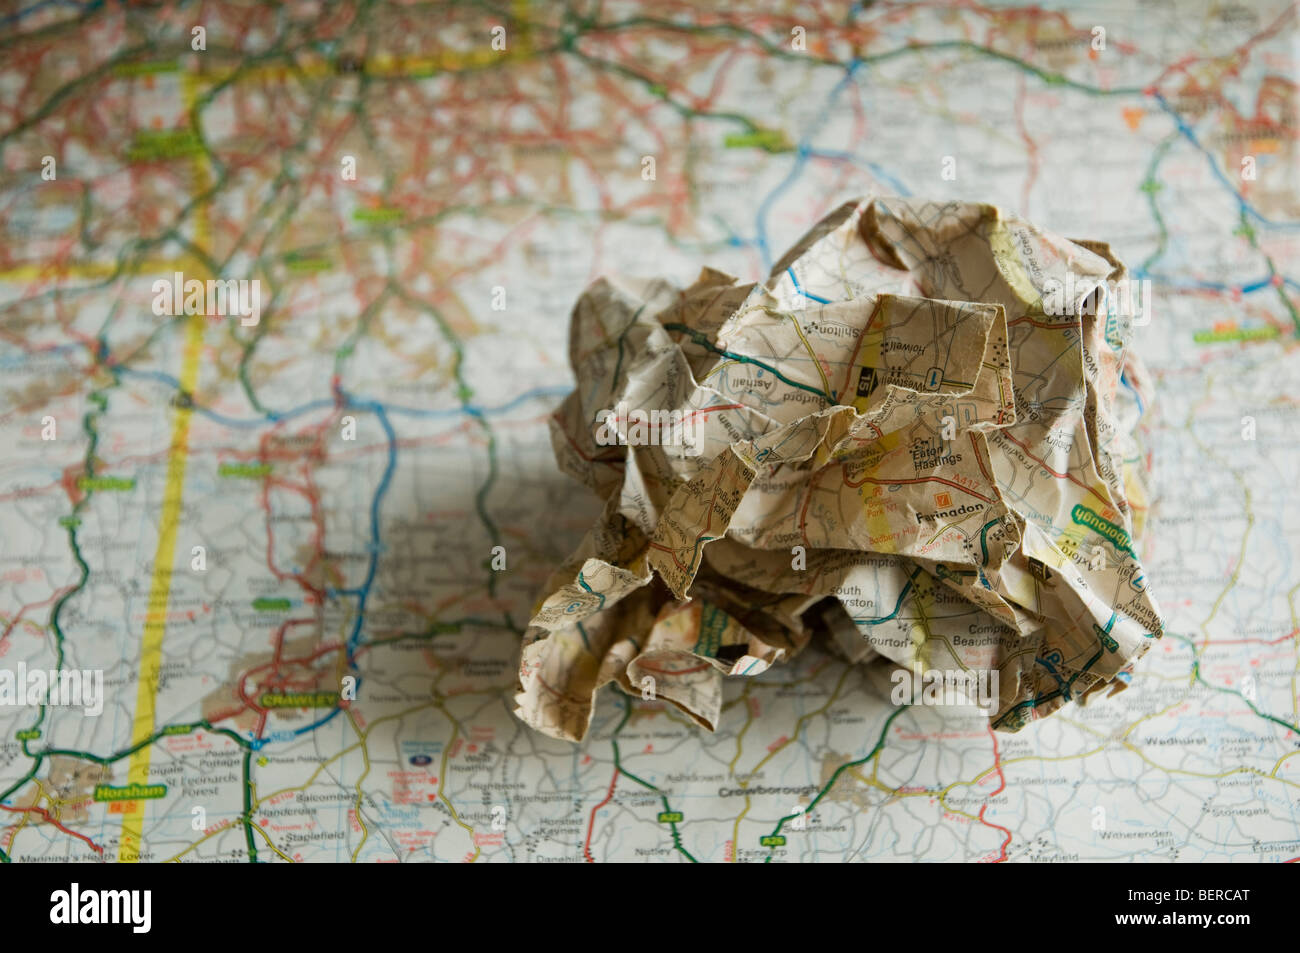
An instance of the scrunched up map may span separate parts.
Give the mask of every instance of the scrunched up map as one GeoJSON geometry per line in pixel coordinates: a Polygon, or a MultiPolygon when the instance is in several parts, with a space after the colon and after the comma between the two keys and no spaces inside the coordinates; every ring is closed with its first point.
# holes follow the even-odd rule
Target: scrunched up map
{"type": "Polygon", "coordinates": [[[601,516],[572,557],[552,575],[525,635],[515,713],[545,734],[578,741],[589,731],[597,691],[611,681],[627,692],[672,703],[711,730],[722,716],[724,677],[758,675],[819,639],[850,661],[905,670],[977,673],[997,689],[984,707],[995,728],[1012,730],[1123,679],[1164,627],[1136,556],[1145,508],[1135,425],[1150,396],[1141,365],[1126,347],[1136,316],[1125,268],[1102,242],[1062,239],[989,205],[870,199],[847,203],[821,221],[780,260],[765,283],[747,284],[708,268],[684,291],[663,281],[598,280],[583,293],[572,314],[570,356],[578,386],[550,420],[557,463],[606,501],[601,516]]]}

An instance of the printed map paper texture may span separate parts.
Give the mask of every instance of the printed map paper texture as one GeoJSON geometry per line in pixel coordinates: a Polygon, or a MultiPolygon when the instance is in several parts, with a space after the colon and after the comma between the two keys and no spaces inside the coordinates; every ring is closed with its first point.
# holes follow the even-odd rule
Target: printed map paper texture
{"type": "MultiPolygon", "coordinates": [[[[1300,858],[1300,12],[1294,0],[955,4],[779,0],[462,3],[60,3],[19,0],[0,12],[0,866],[64,861],[253,863],[1282,862],[1300,858]],[[656,623],[673,590],[646,556],[674,492],[705,471],[734,486],[771,432],[840,404],[870,417],[895,390],[890,440],[910,439],[907,409],[963,389],[964,352],[1003,307],[1016,423],[990,427],[993,401],[980,389],[886,471],[891,479],[950,474],[960,486],[866,483],[867,444],[846,477],[823,460],[848,438],[848,415],[818,422],[812,457],[756,470],[723,537],[703,544],[685,610],[656,623]],[[1061,617],[1027,597],[1079,600],[1082,590],[1042,559],[1015,574],[1036,530],[1063,553],[1103,606],[1125,597],[1096,587],[1136,552],[1165,626],[1144,657],[1085,706],[1069,704],[1013,733],[990,728],[1041,638],[1001,621],[1061,617]],[[819,278],[784,253],[847,200],[866,195],[995,206],[1083,247],[1061,287],[1025,264],[1044,314],[1019,320],[1015,294],[959,271],[971,257],[945,227],[904,228],[875,206],[881,240],[846,247],[883,256],[819,278]],[[1107,377],[1115,349],[1054,332],[1107,257],[1094,238],[1151,290],[1127,337],[1149,374],[1126,361],[1110,414],[1060,403],[1071,373],[1107,377]],[[549,729],[584,741],[547,736],[515,716],[522,638],[539,610],[553,637],[564,705],[549,729]],[[895,704],[892,681],[919,644],[923,671],[965,674],[952,657],[998,638],[975,662],[976,705],[895,704]],[[952,377],[935,392],[901,317],[916,297],[946,302],[928,321],[953,323],[952,377]],[[582,379],[582,453],[628,465],[557,464],[548,420],[582,379]],[[825,360],[825,382],[790,323],[754,311],[722,340],[717,332],[761,280],[825,360]],[[589,299],[578,326],[627,327],[620,352],[596,336],[573,342],[591,368],[576,376],[569,358],[573,306],[600,276],[618,276],[589,299]],[[955,559],[939,532],[966,533],[975,499],[961,485],[1014,512],[955,559]],[[868,317],[853,310],[883,293],[876,382],[847,366],[868,317]],[[782,660],[759,677],[723,676],[718,711],[707,708],[714,668],[782,649],[782,660]],[[44,706],[20,689],[54,671],[93,689],[44,706]],[[696,383],[725,395],[708,418],[641,415],[688,404],[696,383]],[[655,658],[640,632],[666,640],[679,627],[704,661],[655,658]],[[1108,467],[1146,468],[1146,500],[1108,467]],[[1115,500],[1122,485],[1128,518],[1038,462],[1115,500]],[[604,409],[642,446],[629,447],[592,418],[604,409]],[[660,691],[672,689],[715,722],[710,732],[660,691]],[[1055,483],[1084,499],[1059,511],[1043,494],[1055,483]],[[565,631],[567,606],[610,607],[565,631]],[[934,233],[953,244],[951,261],[918,244],[934,233]],[[987,679],[997,651],[1007,666],[995,693],[987,679]],[[863,549],[820,546],[837,529],[863,549]],[[1025,378],[1021,358],[1045,365],[1043,380],[1025,378]],[[1142,456],[1117,449],[1135,432],[1142,456]]],[[[1106,655],[1071,685],[1067,658],[1035,657],[1044,693],[1080,693],[1106,655]]],[[[657,542],[672,548],[699,518],[693,486],[657,542]]],[[[1028,261],[1020,240],[992,247],[997,262],[1028,261]]],[[[1065,609],[1077,634],[1097,620],[1065,609]]]]}
{"type": "Polygon", "coordinates": [[[718,727],[726,676],[756,676],[805,649],[819,628],[850,662],[977,674],[998,690],[984,706],[995,728],[1014,730],[1110,683],[1146,652],[1164,625],[1136,555],[1145,504],[1133,435],[1147,375],[1127,344],[1135,316],[1126,269],[1102,243],[1059,238],[990,205],[869,199],[846,203],[814,226],[760,283],[747,284],[708,268],[682,292],[663,282],[595,281],[571,315],[570,360],[579,385],[550,420],[559,466],[605,499],[604,510],[576,553],[555,573],[526,633],[515,712],[529,725],[558,738],[581,740],[590,728],[597,691],[606,684],[670,702],[709,730],[718,727]],[[903,633],[886,625],[910,590],[931,592],[937,611],[903,633]]]}

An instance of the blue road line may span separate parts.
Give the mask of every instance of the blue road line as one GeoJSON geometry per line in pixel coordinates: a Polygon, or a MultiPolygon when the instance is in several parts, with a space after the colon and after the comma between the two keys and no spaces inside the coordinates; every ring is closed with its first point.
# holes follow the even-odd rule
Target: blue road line
{"type": "MultiPolygon", "coordinates": [[[[359,400],[344,393],[344,406],[348,409],[367,411],[376,415],[387,436],[387,461],[384,472],[370,505],[371,531],[371,541],[369,563],[365,580],[356,592],[358,601],[356,621],[346,643],[347,666],[353,671],[358,671],[355,662],[355,653],[360,643],[360,635],[365,619],[366,605],[376,575],[378,561],[381,550],[380,509],[396,468],[398,448],[397,437],[383,406],[373,401],[359,400]]],[[[316,722],[295,730],[293,734],[297,736],[313,731],[326,724],[343,710],[337,707],[316,722]]],[[[359,674],[356,678],[356,689],[361,687],[361,679],[359,674]]]]}
{"type": "MultiPolygon", "coordinates": [[[[1169,277],[1140,268],[1134,268],[1133,277],[1138,280],[1151,280],[1176,290],[1206,290],[1220,292],[1238,292],[1244,295],[1267,289],[1272,283],[1272,276],[1267,276],[1260,279],[1239,285],[1230,285],[1219,282],[1196,280],[1181,282],[1169,277]]],[[[1287,284],[1295,284],[1289,279],[1283,279],[1287,284]]]]}
{"type": "Polygon", "coordinates": [[[94,0],[85,4],[79,3],[74,0],[42,0],[27,7],[21,8],[13,13],[0,18],[0,26],[7,26],[17,22],[30,15],[39,11],[44,8],[54,6],[68,6],[80,9],[83,15],[93,12],[103,5],[103,0],[94,0]]]}
{"type": "Polygon", "coordinates": [[[900,593],[897,603],[893,611],[888,615],[876,618],[852,618],[856,624],[877,625],[896,618],[899,614],[905,598],[910,591],[917,575],[921,571],[918,567],[912,574],[900,593]]]}
{"type": "Polygon", "coordinates": [[[764,198],[755,215],[755,244],[767,269],[771,269],[773,262],[767,241],[765,220],[773,205],[800,176],[809,158],[828,158],[847,161],[853,161],[849,155],[844,153],[816,152],[810,148],[810,139],[825,120],[830,108],[845,88],[854,81],[856,70],[862,65],[860,60],[855,59],[845,68],[845,75],[830,92],[819,114],[811,124],[811,129],[801,139],[796,151],[795,162],[787,176],[764,198]]]}
{"type": "Polygon", "coordinates": [[[1189,141],[1205,158],[1213,174],[1220,182],[1236,199],[1241,210],[1258,221],[1273,228],[1284,229],[1300,229],[1300,222],[1280,222],[1269,219],[1256,209],[1242,196],[1220,167],[1214,156],[1202,145],[1191,128],[1157,89],[1152,93],[1162,108],[1173,120],[1181,135],[1189,141]]]}
{"type": "MultiPolygon", "coordinates": [[[[492,407],[467,404],[452,408],[434,409],[415,408],[370,401],[366,404],[382,407],[385,412],[402,416],[429,418],[450,418],[460,416],[484,417],[506,413],[531,399],[542,397],[566,396],[572,389],[567,387],[551,386],[534,388],[520,394],[503,404],[492,407]]],[[[279,423],[314,411],[335,408],[338,404],[332,399],[323,398],[285,411],[268,411],[261,417],[238,418],[228,416],[196,403],[193,408],[195,412],[225,426],[240,428],[256,428],[271,423],[279,423]]],[[[179,380],[163,372],[139,370],[124,366],[112,368],[128,376],[154,380],[176,390],[180,389],[179,380]]]]}
{"type": "Polygon", "coordinates": [[[787,272],[795,286],[795,290],[803,297],[825,304],[831,303],[830,300],[810,293],[804,290],[801,286],[792,268],[788,268],[787,272]]]}
{"type": "Polygon", "coordinates": [[[348,666],[353,666],[352,656],[358,644],[367,602],[376,572],[381,546],[380,521],[380,508],[385,494],[390,485],[397,461],[397,438],[383,406],[376,402],[360,400],[345,394],[345,406],[350,409],[370,411],[378,417],[388,439],[386,467],[370,506],[371,526],[371,549],[367,574],[358,594],[357,618],[348,641],[348,666]]]}

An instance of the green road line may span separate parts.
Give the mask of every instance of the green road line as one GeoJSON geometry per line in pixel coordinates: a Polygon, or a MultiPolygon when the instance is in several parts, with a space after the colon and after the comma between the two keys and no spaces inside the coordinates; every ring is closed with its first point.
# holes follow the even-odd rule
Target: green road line
{"type": "Polygon", "coordinates": [[[125,748],[109,756],[99,756],[86,751],[63,748],[47,748],[38,753],[40,757],[53,756],[78,758],[104,766],[110,765],[134,753],[141,748],[154,743],[165,736],[188,734],[200,729],[226,737],[247,751],[252,752],[252,746],[250,742],[232,730],[214,727],[207,719],[193,723],[165,726],[143,741],[125,748]]]}
{"type": "MultiPolygon", "coordinates": [[[[1035,76],[1050,86],[1061,86],[1098,97],[1144,95],[1145,89],[1139,86],[1102,88],[1074,80],[1060,73],[1050,72],[1009,54],[966,40],[948,40],[929,43],[915,43],[855,59],[856,64],[871,65],[914,54],[955,50],[967,52],[1001,61],[1035,76]]],[[[679,23],[648,16],[638,16],[615,22],[587,24],[593,32],[613,32],[624,28],[646,26],[673,32],[700,33],[721,32],[752,41],[771,55],[807,63],[811,62],[843,69],[849,64],[837,60],[818,57],[805,52],[793,52],[743,27],[729,23],[706,26],[679,23]]],[[[642,81],[649,87],[655,85],[652,81],[638,75],[633,77],[642,81]]],[[[613,65],[588,57],[583,57],[601,65],[613,65]]],[[[575,53],[570,44],[566,49],[575,53]]]]}
{"type": "Polygon", "coordinates": [[[253,409],[263,416],[267,415],[267,410],[261,403],[252,387],[248,374],[248,366],[252,358],[256,347],[262,337],[266,334],[267,322],[263,314],[263,319],[259,324],[252,337],[243,347],[238,369],[238,376],[241,386],[253,409]]]}
{"type": "MultiPolygon", "coordinates": [[[[1063,683],[1061,678],[1052,668],[1048,668],[1049,673],[1056,679],[1057,688],[1014,705],[991,725],[994,730],[1014,715],[1019,718],[1018,712],[1026,708],[1035,709],[1045,703],[1063,695],[1067,701],[1072,700],[1071,690],[1078,679],[1089,672],[1091,668],[1103,655],[1104,648],[1100,648],[1078,671],[1073,674],[1068,682],[1063,683]]],[[[1036,664],[1043,664],[1041,659],[1036,659],[1036,664]]]]}
{"type": "MultiPolygon", "coordinates": [[[[1240,212],[1240,224],[1234,233],[1245,237],[1255,251],[1260,252],[1257,232],[1250,223],[1243,208],[1240,212]]],[[[1300,337],[1300,314],[1286,294],[1282,284],[1277,284],[1275,289],[1280,299],[1290,316],[1296,331],[1296,336],[1300,337]]],[[[1265,256],[1269,271],[1270,280],[1276,278],[1278,273],[1274,262],[1271,257],[1265,256]]]]}
{"type": "Polygon", "coordinates": [[[1194,641],[1189,637],[1166,631],[1165,635],[1187,644],[1192,653],[1193,659],[1192,673],[1195,680],[1201,683],[1205,687],[1214,691],[1233,695],[1245,703],[1255,715],[1274,723],[1292,732],[1300,733],[1300,726],[1294,725],[1281,718],[1259,710],[1253,703],[1239,692],[1230,688],[1215,685],[1205,680],[1201,673],[1199,653],[1194,641]]]}
{"type": "Polygon", "coordinates": [[[245,750],[242,771],[244,811],[242,816],[249,859],[249,863],[258,863],[258,853],[253,834],[251,814],[252,814],[252,794],[251,765],[252,751],[250,747],[245,750]]]}
{"type": "Polygon", "coordinates": [[[1168,229],[1159,209],[1156,197],[1157,189],[1152,187],[1156,182],[1156,171],[1169,149],[1181,137],[1176,134],[1161,142],[1153,154],[1151,162],[1147,169],[1141,190],[1145,193],[1150,210],[1157,226],[1159,235],[1155,249],[1140,266],[1140,271],[1148,272],[1153,264],[1165,254],[1168,242],[1168,229]]]}
{"type": "MultiPolygon", "coordinates": [[[[493,429],[483,414],[471,408],[472,390],[464,377],[464,353],[462,343],[440,312],[425,302],[412,296],[402,286],[390,284],[389,289],[393,294],[414,309],[428,315],[437,325],[441,334],[453,351],[453,377],[456,383],[456,393],[463,412],[472,418],[487,438],[488,473],[475,496],[475,509],[488,534],[492,547],[502,545],[500,530],[487,511],[486,500],[496,481],[498,474],[497,445],[493,429]]],[[[498,573],[488,568],[487,584],[489,596],[495,597],[498,573]]]]}
{"type": "MultiPolygon", "coordinates": [[[[612,733],[610,739],[613,751],[616,771],[646,788],[660,795],[665,813],[675,814],[663,792],[654,785],[633,774],[622,767],[620,751],[615,737],[628,721],[632,711],[630,698],[620,693],[620,698],[624,705],[624,716],[612,733]]],[[[676,821],[670,821],[671,834],[675,848],[694,864],[699,862],[682,844],[676,821]]]]}
{"type": "MultiPolygon", "coordinates": [[[[910,706],[903,706],[896,709],[886,720],[876,744],[868,754],[863,758],[848,762],[837,768],[828,782],[810,803],[803,813],[806,817],[829,792],[843,772],[853,767],[864,764],[872,759],[882,750],[886,740],[887,734],[894,720],[910,706]]],[[[769,836],[774,837],[778,835],[786,821],[793,820],[797,815],[791,814],[781,818],[769,836]]],[[[773,856],[770,852],[764,862],[769,864],[773,856]]]]}
{"type": "MultiPolygon", "coordinates": [[[[1280,284],[1276,286],[1277,294],[1288,311],[1296,331],[1297,336],[1300,336],[1300,313],[1285,293],[1283,286],[1280,284]]],[[[1276,275],[1272,260],[1269,258],[1269,265],[1271,274],[1276,275]]]]}
{"type": "Polygon", "coordinates": [[[164,736],[186,734],[200,729],[226,737],[244,749],[245,808],[242,820],[249,846],[251,862],[256,862],[256,846],[253,840],[251,825],[251,784],[248,780],[253,748],[250,742],[230,729],[214,727],[208,720],[204,719],[192,723],[164,726],[148,738],[108,756],[101,756],[85,751],[61,748],[47,748],[35,754],[28,752],[24,741],[24,753],[36,760],[29,774],[0,794],[0,801],[5,800],[35,776],[46,757],[68,757],[89,761],[104,767],[131,755],[141,748],[154,743],[164,736]]]}
{"type": "Polygon", "coordinates": [[[834,396],[828,392],[787,378],[773,367],[757,359],[727,351],[716,346],[702,333],[683,324],[677,323],[667,323],[662,326],[667,330],[683,332],[691,337],[694,343],[704,347],[711,352],[742,363],[754,365],[769,372],[788,385],[817,395],[824,398],[832,405],[836,403],[834,396]]]}
{"type": "MultiPolygon", "coordinates": [[[[55,643],[55,669],[63,668],[65,635],[60,622],[61,613],[68,602],[82,591],[88,582],[90,570],[81,553],[76,536],[80,521],[78,515],[95,493],[94,487],[86,489],[84,497],[73,507],[73,520],[64,523],[73,557],[81,572],[78,582],[55,602],[50,617],[50,627],[53,631],[55,643]]],[[[94,390],[88,396],[89,403],[99,410],[90,410],[82,417],[82,425],[89,439],[84,460],[85,476],[94,479],[95,465],[99,434],[96,423],[97,418],[107,411],[107,399],[101,390],[94,390]]],[[[34,760],[27,772],[0,794],[1,803],[36,777],[44,760],[44,754],[33,755],[28,749],[28,740],[22,740],[23,753],[34,760]]],[[[43,704],[38,707],[37,719],[31,730],[39,729],[46,717],[47,707],[43,704]]]]}

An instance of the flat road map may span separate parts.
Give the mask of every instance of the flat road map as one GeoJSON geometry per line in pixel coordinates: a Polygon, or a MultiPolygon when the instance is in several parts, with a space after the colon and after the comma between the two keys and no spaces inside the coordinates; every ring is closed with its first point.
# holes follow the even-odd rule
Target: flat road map
{"type": "MultiPolygon", "coordinates": [[[[1300,463],[1300,14],[1295,3],[797,4],[576,2],[181,4],[9,0],[0,11],[0,861],[257,861],[1286,861],[1300,858],[1300,507],[1295,504],[1300,463]],[[534,734],[510,714],[521,634],[545,580],[597,516],[597,499],[557,470],[544,421],[574,384],[566,360],[569,307],[593,278],[614,272],[692,282],[703,262],[751,282],[824,213],[864,193],[996,203],[1064,236],[1104,239],[1152,290],[1152,319],[1135,336],[1156,388],[1138,433],[1154,467],[1141,559],[1169,626],[1120,694],[1003,733],[936,708],[897,708],[864,671],[815,648],[757,678],[729,680],[719,730],[706,733],[675,710],[607,689],[581,746],[534,734]],[[13,679],[55,669],[102,674],[102,705],[26,704],[13,679]],[[193,278],[259,282],[223,299],[154,290],[193,278]]],[[[897,618],[926,622],[906,601],[897,618]]]]}

